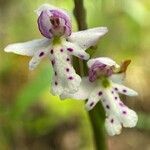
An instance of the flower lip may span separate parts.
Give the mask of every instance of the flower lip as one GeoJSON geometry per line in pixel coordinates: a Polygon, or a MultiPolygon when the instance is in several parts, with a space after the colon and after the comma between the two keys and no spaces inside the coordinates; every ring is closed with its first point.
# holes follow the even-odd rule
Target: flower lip
{"type": "Polygon", "coordinates": [[[41,34],[47,38],[51,39],[54,36],[66,36],[66,37],[71,35],[71,21],[69,17],[69,15],[68,15],[61,10],[59,9],[50,9],[46,8],[42,10],[38,18],[38,26],[41,33],[41,34]]]}

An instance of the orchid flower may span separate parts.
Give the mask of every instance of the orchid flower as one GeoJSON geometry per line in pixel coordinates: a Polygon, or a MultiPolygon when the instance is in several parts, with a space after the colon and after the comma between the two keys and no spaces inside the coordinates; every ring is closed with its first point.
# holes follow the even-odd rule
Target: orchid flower
{"type": "Polygon", "coordinates": [[[29,63],[29,69],[31,70],[35,69],[40,62],[44,57],[48,56],[52,64],[54,72],[52,83],[52,94],[57,95],[61,95],[64,91],[73,93],[78,90],[81,80],[80,76],[76,73],[72,65],[71,60],[71,56],[73,55],[81,59],[87,60],[90,56],[84,51],[91,46],[95,45],[98,40],[107,32],[107,27],[98,27],[91,29],[86,30],[73,33],[72,34],[71,20],[69,15],[66,11],[47,4],[44,4],[37,9],[36,12],[38,16],[38,26],[40,31],[44,38],[26,42],[22,43],[17,43],[8,45],[5,49],[6,52],[11,52],[22,55],[31,56],[33,57],[29,63]]]}
{"type": "MultiPolygon", "coordinates": [[[[106,112],[106,116],[105,125],[107,131],[109,135],[114,136],[112,135],[120,134],[122,127],[134,127],[137,123],[138,118],[136,113],[125,105],[121,100],[118,94],[122,94],[130,96],[136,96],[137,92],[123,85],[122,85],[125,75],[124,76],[125,73],[121,71],[118,74],[116,73],[120,66],[114,61],[112,59],[105,57],[102,57],[98,58],[92,59],[87,62],[89,69],[89,76],[82,79],[82,81],[79,89],[77,93],[71,94],[65,93],[61,94],[62,98],[66,98],[66,97],[78,99],[84,99],[82,100],[88,99],[88,100],[85,106],[86,106],[87,110],[91,110],[99,101],[101,102],[106,112]]],[[[127,65],[128,64],[124,63],[121,68],[120,70],[127,70],[123,68],[127,67],[127,65]]]]}

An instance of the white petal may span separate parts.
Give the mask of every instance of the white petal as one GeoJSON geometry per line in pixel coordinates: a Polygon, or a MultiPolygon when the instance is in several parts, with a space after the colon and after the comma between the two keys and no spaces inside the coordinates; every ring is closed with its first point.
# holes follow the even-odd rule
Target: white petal
{"type": "Polygon", "coordinates": [[[117,109],[119,113],[115,113],[117,112],[115,111],[110,112],[117,117],[121,124],[123,124],[124,127],[134,127],[137,123],[138,118],[136,113],[132,110],[130,109],[126,106],[121,101],[118,94],[116,94],[118,93],[114,91],[113,96],[114,94],[114,97],[113,102],[114,102],[116,106],[116,111],[117,109]]]}
{"type": "Polygon", "coordinates": [[[92,109],[102,97],[102,93],[103,94],[101,89],[98,87],[96,87],[96,88],[92,90],[91,94],[90,94],[87,102],[85,106],[88,111],[92,109]]]}
{"type": "Polygon", "coordinates": [[[83,77],[79,88],[77,92],[73,94],[67,93],[69,92],[64,92],[61,96],[61,98],[65,99],[66,98],[71,98],[79,100],[86,100],[89,96],[93,89],[95,88],[96,84],[92,82],[93,83],[89,82],[89,81],[88,77],[84,77],[84,79],[83,77]]]}
{"type": "Polygon", "coordinates": [[[119,134],[121,131],[121,124],[125,127],[134,127],[137,123],[138,118],[135,112],[123,104],[120,99],[117,91],[110,88],[108,88],[103,90],[103,100],[101,101],[108,117],[105,122],[106,129],[109,135],[114,136],[112,135],[119,134]]]}
{"type": "Polygon", "coordinates": [[[48,48],[44,48],[39,50],[35,52],[32,58],[29,63],[29,70],[31,70],[35,69],[42,59],[48,55],[49,53],[49,49],[50,51],[51,46],[46,47],[48,48]]]}
{"type": "Polygon", "coordinates": [[[61,80],[58,78],[58,76],[53,75],[52,85],[51,88],[51,92],[54,96],[57,95],[61,95],[63,92],[63,88],[61,80]]]}
{"type": "Polygon", "coordinates": [[[115,116],[118,115],[116,116],[120,115],[120,109],[119,111],[118,107],[115,102],[114,98],[114,94],[112,92],[111,88],[104,88],[103,91],[103,98],[102,103],[104,108],[108,115],[109,113],[109,116],[112,112],[115,116]]]}
{"type": "Polygon", "coordinates": [[[101,37],[108,32],[108,29],[105,27],[96,27],[96,28],[85,30],[73,33],[71,35],[68,39],[70,42],[76,43],[81,47],[84,49],[86,49],[90,47],[90,46],[94,46],[98,41],[100,38],[101,37]]]}
{"type": "Polygon", "coordinates": [[[120,122],[115,116],[111,115],[107,118],[106,117],[105,123],[105,127],[108,134],[108,135],[112,136],[120,134],[121,132],[122,127],[120,122]]]}
{"type": "Polygon", "coordinates": [[[85,60],[89,59],[90,55],[89,57],[89,54],[84,51],[85,50],[81,48],[81,47],[74,43],[69,42],[65,42],[62,44],[64,44],[66,48],[66,52],[67,51],[69,55],[73,55],[80,58],[85,60]],[[70,50],[72,51],[69,51],[70,50]]]}
{"type": "MultiPolygon", "coordinates": [[[[67,78],[68,81],[67,80],[64,88],[64,90],[65,92],[74,93],[77,91],[80,85],[81,81],[81,77],[75,73],[72,72],[70,75],[72,76],[68,77],[68,80],[67,78]],[[69,79],[71,77],[73,77],[73,79],[69,79]]],[[[70,70],[72,70],[73,70],[73,66],[72,69],[71,68],[70,66],[70,70]]]]}
{"type": "Polygon", "coordinates": [[[8,45],[4,50],[6,52],[12,52],[20,55],[33,56],[34,53],[42,48],[43,48],[47,47],[50,43],[50,40],[45,38],[41,39],[38,39],[22,43],[17,43],[8,45]]]}
{"type": "Polygon", "coordinates": [[[81,79],[79,75],[77,74],[76,73],[70,61],[70,55],[67,53],[66,52],[62,46],[63,45],[55,45],[55,47],[53,47],[53,52],[54,53],[50,54],[54,56],[50,58],[53,58],[52,62],[54,62],[53,65],[54,70],[57,74],[58,78],[61,80],[62,84],[63,90],[70,93],[75,93],[78,89],[80,85],[81,81],[81,79]],[[69,62],[68,60],[69,58],[69,62]]]}
{"type": "Polygon", "coordinates": [[[122,84],[125,78],[125,73],[118,73],[116,74],[112,74],[109,78],[112,82],[122,84]]]}
{"type": "Polygon", "coordinates": [[[99,62],[106,65],[111,66],[115,66],[113,67],[119,68],[119,65],[113,60],[107,57],[98,57],[100,58],[96,58],[90,59],[87,63],[88,67],[91,68],[91,67],[95,62],[99,62]]]}
{"type": "Polygon", "coordinates": [[[137,92],[127,87],[120,84],[114,83],[111,85],[115,88],[113,89],[117,89],[115,90],[122,94],[130,96],[136,96],[139,94],[137,92]]]}
{"type": "Polygon", "coordinates": [[[138,120],[138,116],[137,116],[136,112],[128,108],[127,113],[128,114],[122,114],[121,120],[124,127],[128,127],[131,128],[136,126],[138,120]]]}

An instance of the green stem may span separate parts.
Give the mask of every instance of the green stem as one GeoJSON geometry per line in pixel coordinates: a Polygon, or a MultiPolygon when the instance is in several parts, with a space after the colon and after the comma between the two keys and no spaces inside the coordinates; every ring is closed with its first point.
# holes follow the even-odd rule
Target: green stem
{"type": "MultiPolygon", "coordinates": [[[[107,148],[104,125],[105,119],[105,114],[102,106],[101,103],[98,103],[93,110],[89,111],[89,118],[90,118],[93,131],[93,133],[95,144],[96,150],[106,150],[107,148]]],[[[83,0],[74,0],[75,7],[74,10],[74,14],[78,24],[78,29],[81,30],[87,29],[86,16],[86,9],[85,11],[83,0]]],[[[87,71],[86,62],[84,62],[80,60],[77,58],[75,58],[74,61],[76,63],[77,69],[76,71],[82,76],[86,76],[87,75],[87,71]],[[78,67],[79,64],[79,69],[78,67]]]]}
{"type": "Polygon", "coordinates": [[[94,109],[92,109],[89,113],[89,115],[93,129],[95,142],[96,148],[98,150],[106,150],[107,148],[105,133],[104,123],[105,119],[105,114],[102,106],[101,103],[97,103],[97,104],[94,109]]]}

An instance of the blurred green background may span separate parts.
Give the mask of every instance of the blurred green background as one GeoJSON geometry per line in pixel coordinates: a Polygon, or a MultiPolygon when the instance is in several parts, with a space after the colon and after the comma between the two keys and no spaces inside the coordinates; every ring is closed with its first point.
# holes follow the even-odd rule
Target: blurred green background
{"type": "MultiPolygon", "coordinates": [[[[77,27],[75,19],[72,12],[74,7],[73,0],[4,0],[0,0],[0,85],[0,150],[94,150],[94,145],[91,127],[87,113],[84,108],[84,102],[70,100],[62,101],[50,94],[50,82],[52,74],[52,68],[47,59],[46,59],[40,64],[38,68],[33,71],[28,71],[28,63],[30,59],[26,57],[8,53],[4,53],[3,48],[10,43],[26,41],[42,37],[37,27],[37,16],[33,11],[40,5],[46,2],[59,7],[67,9],[71,13],[73,24],[73,30],[77,32],[77,27]]],[[[139,121],[137,127],[133,129],[126,129],[124,128],[121,135],[113,137],[108,137],[109,150],[125,150],[129,149],[134,150],[150,150],[150,120],[149,116],[150,112],[150,91],[149,87],[150,83],[150,1],[146,0],[84,0],[87,16],[88,27],[107,26],[109,30],[108,34],[102,38],[99,43],[98,48],[93,57],[98,56],[108,56],[119,62],[126,59],[131,59],[132,62],[127,72],[126,84],[139,92],[139,96],[135,98],[126,98],[125,102],[130,107],[137,111],[139,115],[139,121]]]]}

